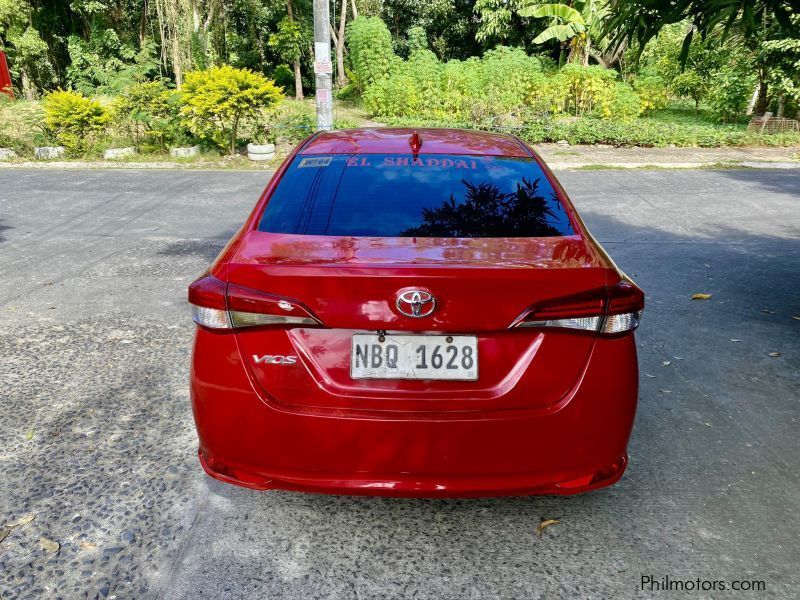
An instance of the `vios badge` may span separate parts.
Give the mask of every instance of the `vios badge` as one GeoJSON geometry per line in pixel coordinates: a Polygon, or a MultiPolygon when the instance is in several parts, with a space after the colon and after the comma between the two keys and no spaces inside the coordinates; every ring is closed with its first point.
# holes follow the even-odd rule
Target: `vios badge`
{"type": "Polygon", "coordinates": [[[252,355],[255,364],[292,365],[297,363],[297,356],[291,355],[284,356],[282,355],[266,355],[260,356],[256,355],[252,355]]]}

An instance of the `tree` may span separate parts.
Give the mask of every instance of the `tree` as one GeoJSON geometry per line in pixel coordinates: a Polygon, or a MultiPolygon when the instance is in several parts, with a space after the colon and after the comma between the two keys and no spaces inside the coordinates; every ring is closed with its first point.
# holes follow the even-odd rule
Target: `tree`
{"type": "Polygon", "coordinates": [[[346,30],[346,23],[348,4],[348,0],[342,0],[340,13],[338,31],[332,24],[330,28],[332,41],[335,47],[336,58],[337,62],[337,83],[340,88],[345,86],[347,82],[344,65],[345,34],[346,30]]]}
{"type": "Polygon", "coordinates": [[[776,40],[764,41],[760,49],[761,60],[771,66],[768,77],[770,85],[778,90],[778,98],[776,112],[776,117],[783,117],[787,98],[792,99],[796,104],[800,104],[800,39],[791,38],[776,40]]]}
{"type": "Polygon", "coordinates": [[[507,45],[521,45],[525,29],[524,24],[519,18],[519,10],[523,8],[528,4],[530,0],[477,0],[474,9],[479,16],[480,23],[477,36],[480,41],[497,40],[507,45]]]}
{"type": "Polygon", "coordinates": [[[256,117],[260,111],[271,108],[282,99],[282,89],[263,76],[246,69],[237,69],[227,65],[206,70],[186,73],[182,94],[182,104],[181,113],[190,131],[202,139],[208,139],[224,149],[228,148],[231,155],[235,153],[239,124],[244,117],[256,117]]]}
{"type": "Polygon", "coordinates": [[[681,64],[681,53],[687,29],[691,27],[687,22],[666,25],[641,51],[635,48],[629,51],[641,77],[658,76],[666,82],[670,91],[676,96],[693,100],[697,110],[708,94],[714,95],[714,79],[716,74],[725,67],[735,64],[739,69],[744,70],[751,68],[746,55],[742,50],[741,40],[737,38],[730,39],[728,43],[723,45],[716,42],[717,33],[712,34],[703,39],[699,36],[693,37],[685,61],[681,64]]]}
{"type": "Polygon", "coordinates": [[[32,11],[30,5],[22,0],[0,0],[0,48],[9,53],[12,77],[19,81],[23,96],[29,100],[36,99],[39,90],[54,82],[54,71],[48,55],[48,47],[37,29],[31,25],[32,11]]]}
{"type": "Polygon", "coordinates": [[[557,218],[552,208],[557,202],[553,193],[547,199],[539,188],[539,178],[531,181],[525,179],[516,185],[516,191],[504,192],[493,183],[481,182],[475,184],[463,178],[462,183],[465,187],[463,201],[457,201],[454,193],[437,208],[422,208],[422,225],[404,230],[400,235],[406,237],[460,237],[469,238],[493,236],[516,237],[543,237],[559,235],[559,229],[550,223],[557,218]]]}
{"type": "MultiPolygon", "coordinates": [[[[588,65],[588,26],[583,16],[578,10],[564,4],[531,4],[519,10],[519,16],[537,18],[552,18],[552,24],[534,38],[534,43],[542,44],[556,38],[560,42],[570,41],[570,49],[568,62],[574,62],[584,65],[588,65]]],[[[586,2],[586,6],[595,2],[586,2]]]]}
{"type": "Polygon", "coordinates": [[[535,0],[478,0],[475,6],[481,17],[481,28],[478,35],[484,40],[494,36],[504,40],[509,36],[515,19],[521,17],[540,19],[547,18],[551,19],[551,24],[533,38],[532,44],[540,45],[555,40],[561,43],[569,42],[569,52],[567,61],[587,65],[590,54],[605,66],[610,66],[618,60],[618,54],[606,55],[604,46],[599,53],[593,47],[593,41],[596,46],[603,36],[602,23],[606,13],[606,2],[602,0],[577,0],[568,4],[560,3],[545,3],[535,0]]]}
{"type": "Polygon", "coordinates": [[[287,0],[287,15],[278,23],[277,31],[269,37],[269,45],[276,50],[281,59],[293,65],[295,84],[295,97],[298,101],[303,99],[301,61],[304,51],[309,45],[312,38],[312,32],[306,23],[295,19],[291,0],[287,0]]]}
{"type": "Polygon", "coordinates": [[[759,52],[766,41],[797,37],[800,26],[793,12],[799,9],[797,0],[675,0],[668,2],[655,0],[618,0],[611,5],[606,27],[613,44],[636,43],[641,50],[666,25],[687,20],[691,25],[684,38],[680,59],[684,65],[693,39],[696,34],[705,39],[719,30],[718,43],[724,44],[732,33],[739,35],[757,60],[758,91],[756,111],[762,114],[768,105],[768,89],[770,65],[763,60],[769,55],[759,52]]]}

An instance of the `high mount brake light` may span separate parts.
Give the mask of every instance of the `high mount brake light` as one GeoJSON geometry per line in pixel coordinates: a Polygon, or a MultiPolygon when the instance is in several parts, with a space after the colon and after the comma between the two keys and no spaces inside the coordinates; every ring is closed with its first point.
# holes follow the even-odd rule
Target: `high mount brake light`
{"type": "Polygon", "coordinates": [[[415,129],[409,139],[409,144],[413,155],[415,159],[418,156],[423,142],[418,132],[415,129]]]}
{"type": "Polygon", "coordinates": [[[233,284],[227,284],[211,276],[204,276],[190,285],[188,295],[194,321],[201,326],[213,329],[232,329],[259,326],[282,326],[291,325],[320,326],[321,324],[307,309],[295,301],[263,293],[233,284]]]}
{"type": "Polygon", "coordinates": [[[644,306],[644,293],[629,280],[622,280],[615,285],[606,289],[602,288],[577,295],[558,299],[536,306],[515,322],[512,327],[549,327],[572,329],[596,332],[611,336],[634,330],[638,326],[644,306]]]}

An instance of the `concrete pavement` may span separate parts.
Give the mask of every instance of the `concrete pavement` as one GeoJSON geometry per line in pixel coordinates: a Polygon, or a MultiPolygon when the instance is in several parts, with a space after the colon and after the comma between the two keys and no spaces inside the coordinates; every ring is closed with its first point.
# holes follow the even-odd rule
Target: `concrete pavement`
{"type": "Polygon", "coordinates": [[[640,334],[641,395],[628,472],[617,486],[582,496],[468,500],[392,500],[249,491],[210,481],[199,468],[186,382],[192,327],[184,301],[186,285],[206,267],[247,215],[266,182],[265,173],[173,171],[75,171],[7,169],[0,172],[0,504],[0,582],[0,598],[528,598],[583,597],[796,598],[800,593],[798,538],[800,534],[800,405],[800,171],[645,171],[565,172],[558,175],[597,238],[649,294],[640,334]],[[640,590],[642,575],[656,579],[764,580],[766,591],[671,594],[640,590]],[[560,518],[540,539],[534,532],[541,518],[560,518]],[[713,294],[708,301],[689,300],[696,291],[713,294]]]}

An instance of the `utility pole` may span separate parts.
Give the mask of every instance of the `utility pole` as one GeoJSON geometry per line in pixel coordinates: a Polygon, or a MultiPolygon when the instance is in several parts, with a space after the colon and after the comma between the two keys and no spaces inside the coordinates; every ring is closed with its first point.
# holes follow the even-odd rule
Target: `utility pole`
{"type": "Polygon", "coordinates": [[[331,130],[333,125],[332,96],[332,69],[330,49],[330,17],[329,0],[313,0],[314,36],[314,44],[315,58],[314,67],[316,87],[316,102],[317,130],[331,130]]]}

